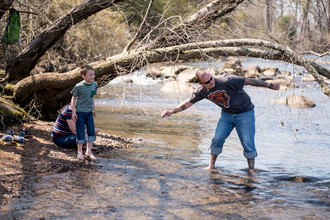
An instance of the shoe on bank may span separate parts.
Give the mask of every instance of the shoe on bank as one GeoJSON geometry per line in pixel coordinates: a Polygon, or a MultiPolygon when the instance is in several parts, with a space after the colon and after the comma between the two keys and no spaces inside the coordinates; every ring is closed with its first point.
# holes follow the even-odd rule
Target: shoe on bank
{"type": "Polygon", "coordinates": [[[13,145],[12,140],[13,140],[13,136],[14,132],[11,130],[7,131],[7,134],[2,137],[2,139],[1,139],[5,146],[6,145],[13,145]]]}

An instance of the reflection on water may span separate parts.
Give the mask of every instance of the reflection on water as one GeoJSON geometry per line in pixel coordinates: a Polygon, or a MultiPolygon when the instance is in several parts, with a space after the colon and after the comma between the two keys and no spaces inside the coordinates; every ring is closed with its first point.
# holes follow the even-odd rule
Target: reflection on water
{"type": "Polygon", "coordinates": [[[297,90],[281,91],[276,92],[260,88],[247,87],[247,91],[250,95],[256,107],[257,131],[256,140],[259,156],[256,160],[257,172],[251,175],[246,170],[247,164],[242,154],[242,149],[235,130],[226,141],[224,149],[217,162],[217,169],[213,171],[202,170],[207,166],[209,158],[209,147],[220,112],[217,106],[204,100],[183,112],[161,120],[160,113],[163,109],[172,108],[190,95],[188,94],[161,94],[159,84],[150,83],[139,87],[135,84],[119,85],[110,85],[101,89],[102,94],[97,101],[97,110],[96,125],[104,131],[114,134],[142,140],[138,141],[137,148],[114,150],[100,159],[81,169],[44,176],[36,180],[35,185],[6,211],[1,212],[0,217],[12,219],[138,219],[220,219],[224,218],[235,219],[329,219],[330,167],[329,98],[324,95],[314,83],[304,84],[297,90]],[[284,97],[293,93],[304,95],[313,99],[317,106],[311,109],[295,109],[272,103],[272,100],[284,97]]]}

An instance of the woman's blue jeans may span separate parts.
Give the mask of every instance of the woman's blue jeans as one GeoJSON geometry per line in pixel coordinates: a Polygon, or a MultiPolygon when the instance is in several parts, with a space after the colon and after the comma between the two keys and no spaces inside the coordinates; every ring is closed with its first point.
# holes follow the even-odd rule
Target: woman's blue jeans
{"type": "Polygon", "coordinates": [[[76,137],[76,135],[74,134],[69,134],[71,135],[67,135],[62,137],[57,138],[53,138],[53,142],[58,146],[64,148],[77,148],[76,137]]]}
{"type": "Polygon", "coordinates": [[[234,127],[235,127],[239,137],[241,143],[244,149],[243,154],[245,158],[250,159],[257,157],[257,152],[255,148],[255,143],[254,139],[255,135],[255,114],[254,109],[250,111],[238,114],[233,114],[222,112],[216,129],[214,138],[212,140],[211,147],[210,145],[211,150],[211,154],[219,155],[222,151],[224,143],[226,139],[230,134],[234,127]]]}
{"type": "Polygon", "coordinates": [[[85,124],[87,128],[88,142],[93,142],[96,140],[95,133],[94,123],[93,114],[92,112],[79,112],[75,113],[77,114],[76,128],[77,140],[77,144],[82,144],[84,143],[85,131],[85,124]]]}
{"type": "MultiPolygon", "coordinates": [[[[53,142],[58,146],[64,148],[77,148],[77,136],[75,134],[71,134],[61,137],[57,138],[53,138],[53,142]]],[[[87,136],[85,133],[84,142],[83,144],[86,145],[87,143],[87,136]]]]}

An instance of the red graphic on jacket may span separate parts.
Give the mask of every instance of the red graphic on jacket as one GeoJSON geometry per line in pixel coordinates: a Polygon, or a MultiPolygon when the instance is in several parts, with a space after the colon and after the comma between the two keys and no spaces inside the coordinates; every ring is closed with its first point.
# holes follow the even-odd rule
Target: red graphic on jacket
{"type": "Polygon", "coordinates": [[[229,105],[230,97],[227,95],[225,90],[218,90],[214,92],[209,94],[208,97],[211,101],[217,104],[219,104],[227,108],[229,108],[229,105]]]}

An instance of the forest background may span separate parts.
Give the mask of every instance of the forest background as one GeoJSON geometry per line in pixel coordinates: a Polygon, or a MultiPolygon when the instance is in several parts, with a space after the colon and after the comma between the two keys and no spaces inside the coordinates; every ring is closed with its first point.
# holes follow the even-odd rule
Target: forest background
{"type": "MultiPolygon", "coordinates": [[[[170,0],[166,1],[154,0],[149,11],[149,1],[139,0],[120,1],[112,7],[107,8],[71,26],[65,34],[49,49],[41,57],[34,68],[30,71],[30,75],[45,73],[65,73],[73,70],[83,64],[105,60],[124,51],[128,43],[138,34],[132,48],[146,44],[162,33],[179,23],[187,16],[202,8],[211,1],[193,0],[170,0]],[[146,20],[143,18],[147,14],[146,20]]],[[[322,55],[329,53],[330,43],[330,0],[257,0],[241,1],[237,0],[238,6],[230,13],[226,13],[220,17],[209,27],[202,30],[194,36],[189,36],[193,42],[214,40],[237,39],[245,38],[250,39],[265,40],[289,47],[299,54],[312,53],[322,55]]],[[[10,6],[20,11],[21,25],[20,46],[23,50],[48,27],[52,25],[61,17],[67,14],[76,6],[83,3],[83,0],[37,0],[33,1],[21,0],[15,2],[10,6]]],[[[8,57],[2,47],[1,52],[3,73],[8,67],[8,57]]],[[[20,52],[16,44],[8,46],[12,57],[18,56],[20,52]]],[[[0,21],[0,30],[4,32],[6,25],[7,11],[0,21]]],[[[38,116],[37,106],[33,103],[35,111],[33,113],[31,106],[25,109],[38,116]]]]}
{"type": "MultiPolygon", "coordinates": [[[[301,53],[308,53],[312,51],[321,54],[325,53],[330,51],[330,0],[252,0],[243,2],[235,11],[219,19],[203,36],[203,40],[211,40],[245,38],[261,39],[277,42],[290,47],[301,53]]],[[[66,72],[82,64],[102,60],[120,53],[134,35],[142,21],[148,7],[149,1],[143,0],[129,0],[117,4],[116,6],[104,10],[73,26],[40,60],[35,69],[38,72],[66,72]]],[[[14,1],[13,7],[17,10],[33,12],[39,14],[21,13],[21,47],[24,48],[47,27],[74,7],[85,1],[81,0],[54,0],[46,1],[42,0],[28,1],[14,1]]],[[[155,0],[139,37],[140,41],[154,26],[167,19],[171,23],[176,23],[179,19],[188,15],[206,2],[202,0],[155,0]]],[[[0,27],[3,33],[7,23],[5,15],[1,20],[0,27]]],[[[11,49],[15,55],[18,48],[14,45],[11,49]]],[[[161,30],[153,32],[153,39],[161,30]]]]}

